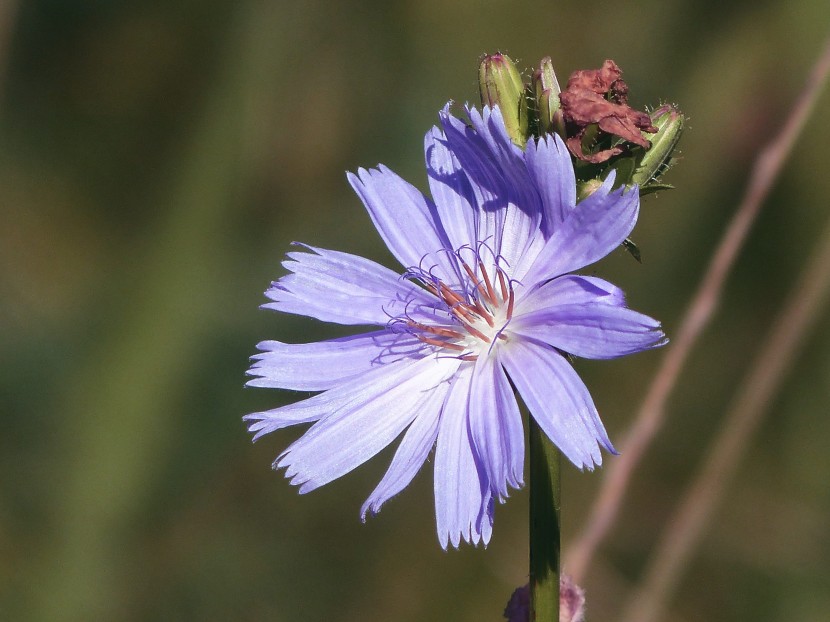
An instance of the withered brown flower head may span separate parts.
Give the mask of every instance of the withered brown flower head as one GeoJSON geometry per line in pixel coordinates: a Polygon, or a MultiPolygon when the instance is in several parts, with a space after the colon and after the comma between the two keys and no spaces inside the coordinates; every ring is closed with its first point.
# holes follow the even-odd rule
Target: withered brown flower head
{"type": "Polygon", "coordinates": [[[559,95],[568,136],[566,143],[572,154],[580,160],[599,164],[624,151],[624,146],[618,145],[592,153],[585,153],[583,149],[583,139],[589,127],[596,124],[599,131],[614,135],[647,149],[651,143],[642,136],[641,131],[652,133],[658,132],[647,113],[632,109],[627,103],[628,87],[621,77],[621,70],[613,60],[606,60],[599,70],[580,70],[573,73],[569,79],[567,88],[559,95]]]}

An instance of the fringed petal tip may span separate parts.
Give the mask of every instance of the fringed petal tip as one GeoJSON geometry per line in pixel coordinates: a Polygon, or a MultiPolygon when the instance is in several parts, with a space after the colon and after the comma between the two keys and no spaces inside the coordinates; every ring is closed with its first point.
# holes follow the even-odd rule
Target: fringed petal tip
{"type": "Polygon", "coordinates": [[[452,534],[439,535],[439,542],[442,548],[447,552],[451,549],[460,550],[462,544],[466,544],[471,545],[477,548],[481,544],[486,550],[489,540],[483,543],[481,534],[473,534],[469,532],[456,532],[452,534]]]}
{"type": "Polygon", "coordinates": [[[257,374],[257,370],[253,369],[250,369],[245,372],[246,375],[255,377],[246,381],[244,386],[251,388],[274,388],[270,382],[260,374],[257,374]]]}
{"type": "Polygon", "coordinates": [[[439,544],[447,552],[451,548],[459,551],[463,543],[477,548],[480,546],[484,549],[488,548],[492,533],[492,518],[487,518],[487,523],[475,529],[471,524],[467,529],[446,533],[438,533],[439,544]]]}
{"type": "MultiPolygon", "coordinates": [[[[640,348],[630,353],[655,349],[667,345],[670,340],[662,329],[662,324],[649,316],[642,314],[638,314],[642,318],[642,336],[643,340],[640,348]]],[[[633,314],[638,312],[625,308],[633,314]]]]}
{"type": "Polygon", "coordinates": [[[300,468],[290,460],[290,448],[279,455],[272,463],[272,469],[276,471],[284,469],[283,475],[289,482],[291,486],[297,487],[299,494],[303,495],[319,487],[322,483],[315,482],[313,477],[309,474],[302,472],[300,468]]]}
{"type": "Polygon", "coordinates": [[[495,504],[491,496],[479,510],[477,516],[468,521],[463,521],[452,526],[447,526],[442,530],[439,524],[437,535],[440,545],[446,551],[452,548],[458,551],[463,543],[477,547],[481,545],[486,550],[491,538],[494,519],[495,504]]]}
{"type": "Polygon", "coordinates": [[[556,440],[550,439],[552,443],[556,446],[565,458],[581,472],[592,472],[598,467],[602,467],[602,456],[598,446],[595,442],[591,448],[583,446],[578,453],[574,451],[572,447],[563,446],[556,440]]]}
{"type": "Polygon", "coordinates": [[[281,454],[273,461],[271,466],[274,471],[278,471],[284,469],[283,476],[287,479],[289,484],[297,489],[298,494],[303,495],[307,494],[326,484],[329,480],[309,472],[294,463],[290,459],[290,448],[281,454]]]}
{"type": "Polygon", "coordinates": [[[380,512],[380,507],[375,508],[371,503],[367,500],[362,506],[359,514],[361,522],[365,524],[369,517],[374,517],[380,512]]]}
{"type": "Polygon", "coordinates": [[[596,446],[589,456],[583,456],[583,462],[581,465],[574,462],[574,465],[582,471],[592,472],[596,469],[603,467],[603,462],[602,449],[610,454],[618,457],[619,453],[614,446],[602,428],[596,439],[596,446]]]}
{"type": "MultiPolygon", "coordinates": [[[[243,421],[247,422],[247,431],[253,435],[252,442],[256,442],[261,437],[274,431],[279,428],[271,426],[267,418],[267,413],[263,412],[258,412],[246,415],[242,417],[243,421]]],[[[245,386],[249,386],[248,382],[245,386]]]]}
{"type": "Polygon", "coordinates": [[[373,494],[364,502],[360,509],[359,515],[361,523],[365,523],[378,515],[383,507],[390,498],[383,498],[376,494],[373,494]]]}

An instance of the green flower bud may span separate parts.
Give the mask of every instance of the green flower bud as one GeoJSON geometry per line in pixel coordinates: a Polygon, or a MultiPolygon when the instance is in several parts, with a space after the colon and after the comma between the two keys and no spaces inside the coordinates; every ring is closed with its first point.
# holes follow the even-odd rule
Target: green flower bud
{"type": "Polygon", "coordinates": [[[577,202],[580,202],[592,194],[603,185],[603,180],[595,178],[589,180],[577,182],[577,202]]]}
{"type": "Polygon", "coordinates": [[[479,84],[482,103],[489,106],[498,106],[504,119],[504,124],[513,142],[520,147],[524,148],[528,134],[528,110],[524,84],[521,75],[512,60],[505,55],[498,53],[491,55],[487,55],[482,59],[479,69],[479,84]]]}
{"type": "Polygon", "coordinates": [[[565,138],[564,119],[560,109],[561,105],[559,95],[561,90],[554,71],[550,57],[545,57],[540,62],[539,68],[534,73],[532,79],[533,94],[536,102],[539,127],[539,133],[545,133],[556,132],[565,138]]]}
{"type": "Polygon", "coordinates": [[[631,183],[637,184],[644,190],[667,170],[671,163],[672,156],[679,140],[685,123],[685,116],[671,105],[665,105],[651,113],[652,124],[658,128],[657,134],[648,135],[651,145],[641,158],[631,178],[631,183]]]}

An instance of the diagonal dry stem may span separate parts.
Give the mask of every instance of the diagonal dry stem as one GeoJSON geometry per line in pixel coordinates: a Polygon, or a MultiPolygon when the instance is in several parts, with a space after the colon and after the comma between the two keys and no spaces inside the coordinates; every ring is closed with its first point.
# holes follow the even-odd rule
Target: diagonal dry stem
{"type": "Polygon", "coordinates": [[[599,493],[590,513],[587,525],[573,545],[566,559],[565,567],[577,583],[582,583],[597,548],[615,521],[633,472],[663,422],[666,402],[693,346],[710,320],[720,298],[724,283],[768,193],[775,182],[830,73],[830,40],[828,40],[808,79],[804,88],[789,114],[783,128],[761,152],[755,163],[744,197],[729,225],[688,308],[672,346],[668,349],[631,428],[620,446],[621,456],[607,466],[599,493]]]}
{"type": "Polygon", "coordinates": [[[625,610],[624,622],[652,622],[657,619],[681,577],[682,572],[735,471],[753,434],[785,377],[807,333],[819,315],[830,288],[830,221],[821,241],[765,341],[761,350],[740,388],[726,417],[720,433],[712,443],[700,470],[675,510],[647,567],[641,587],[634,592],[625,610]]]}

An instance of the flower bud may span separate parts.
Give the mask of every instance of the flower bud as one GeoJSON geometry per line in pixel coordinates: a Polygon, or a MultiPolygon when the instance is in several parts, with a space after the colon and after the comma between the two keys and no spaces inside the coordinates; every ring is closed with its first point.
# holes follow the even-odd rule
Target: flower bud
{"type": "Polygon", "coordinates": [[[559,622],[584,622],[585,598],[585,593],[583,589],[574,582],[569,575],[563,574],[560,577],[560,599],[559,622]]]}
{"type": "MultiPolygon", "coordinates": [[[[561,574],[559,584],[559,617],[558,622],[584,622],[585,600],[585,591],[574,582],[569,575],[561,574]]],[[[529,622],[531,617],[530,586],[527,584],[514,590],[502,616],[510,622],[529,622]]]]}
{"type": "Polygon", "coordinates": [[[505,127],[514,143],[523,148],[526,142],[528,134],[528,110],[524,84],[521,75],[513,62],[508,56],[498,53],[491,55],[487,55],[482,59],[479,69],[479,84],[482,104],[492,107],[498,105],[504,120],[505,127]]]}
{"type": "Polygon", "coordinates": [[[662,175],[670,165],[672,156],[679,140],[685,123],[685,116],[671,105],[664,105],[650,114],[652,124],[658,129],[657,133],[650,136],[651,146],[645,152],[638,164],[631,178],[631,183],[637,184],[642,187],[646,187],[662,175]]]}
{"type": "Polygon", "coordinates": [[[592,194],[602,186],[603,180],[595,178],[577,182],[577,203],[585,199],[592,194]]]}
{"type": "Polygon", "coordinates": [[[557,132],[563,137],[565,136],[564,121],[563,115],[560,109],[561,105],[559,95],[561,90],[554,71],[550,57],[545,57],[540,62],[539,68],[535,71],[532,78],[533,94],[536,102],[539,127],[539,133],[557,132]]]}

